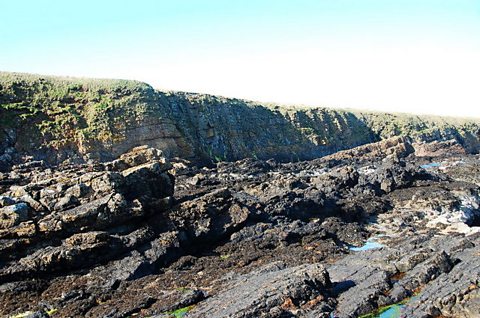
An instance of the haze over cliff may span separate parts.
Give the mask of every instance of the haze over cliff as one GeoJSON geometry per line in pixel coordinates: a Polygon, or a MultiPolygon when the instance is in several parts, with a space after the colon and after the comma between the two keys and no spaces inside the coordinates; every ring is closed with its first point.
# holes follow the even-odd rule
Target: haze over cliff
{"type": "Polygon", "coordinates": [[[302,160],[315,158],[341,150],[395,136],[407,136],[416,141],[426,141],[455,139],[471,152],[476,153],[480,149],[479,138],[480,125],[479,120],[339,110],[317,107],[299,107],[275,105],[210,95],[156,90],[146,83],[124,80],[84,79],[1,72],[0,77],[0,152],[4,166],[20,155],[26,154],[55,163],[65,160],[111,159],[135,146],[147,145],[162,149],[167,156],[218,161],[239,159],[248,157],[264,159],[273,158],[284,160],[302,160]]]}

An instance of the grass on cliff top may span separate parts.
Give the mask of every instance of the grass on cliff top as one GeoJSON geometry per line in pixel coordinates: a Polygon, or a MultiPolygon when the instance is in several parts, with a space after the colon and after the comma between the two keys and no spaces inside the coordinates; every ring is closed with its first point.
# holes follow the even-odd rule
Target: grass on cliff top
{"type": "Polygon", "coordinates": [[[149,85],[143,82],[133,80],[113,79],[82,78],[78,77],[68,77],[40,75],[27,73],[5,72],[0,72],[0,84],[3,85],[13,84],[21,82],[31,87],[35,87],[40,82],[46,83],[48,82],[55,86],[55,91],[59,92],[65,92],[65,90],[74,87],[82,87],[89,90],[99,90],[101,89],[109,91],[113,91],[120,88],[135,89],[143,88],[147,87],[151,88],[149,85]]]}
{"type": "Polygon", "coordinates": [[[154,91],[150,86],[142,82],[123,80],[91,79],[45,76],[29,74],[0,72],[0,126],[4,128],[15,127],[25,127],[24,132],[34,134],[38,131],[50,141],[50,146],[58,147],[71,142],[80,143],[86,140],[115,141],[115,131],[125,127],[132,118],[141,117],[149,108],[149,98],[153,95],[154,91]]]}

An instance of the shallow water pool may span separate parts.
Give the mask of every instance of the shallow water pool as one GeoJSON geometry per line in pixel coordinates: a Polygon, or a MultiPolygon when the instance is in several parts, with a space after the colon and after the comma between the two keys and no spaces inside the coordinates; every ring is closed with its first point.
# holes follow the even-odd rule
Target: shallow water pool
{"type": "Polygon", "coordinates": [[[434,162],[426,164],[419,166],[424,169],[429,169],[439,167],[441,166],[441,164],[437,162],[434,162]]]}
{"type": "Polygon", "coordinates": [[[385,311],[378,315],[378,318],[400,318],[401,316],[401,310],[404,305],[393,305],[393,306],[389,308],[385,311]]]}
{"type": "Polygon", "coordinates": [[[380,243],[379,243],[374,239],[368,239],[364,245],[360,247],[350,247],[349,249],[353,251],[364,251],[368,250],[381,248],[385,246],[384,245],[380,243]]]}

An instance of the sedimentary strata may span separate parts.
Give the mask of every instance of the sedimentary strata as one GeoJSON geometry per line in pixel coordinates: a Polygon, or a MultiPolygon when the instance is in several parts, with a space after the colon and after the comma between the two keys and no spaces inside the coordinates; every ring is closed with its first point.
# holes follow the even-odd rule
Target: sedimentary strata
{"type": "MultiPolygon", "coordinates": [[[[321,107],[305,107],[276,105],[211,95],[154,90],[149,84],[134,81],[67,78],[28,74],[0,72],[0,171],[5,170],[26,156],[56,165],[62,162],[79,163],[111,160],[134,147],[144,145],[161,149],[167,157],[178,157],[194,161],[233,161],[246,158],[273,159],[284,161],[310,160],[346,149],[398,136],[408,137],[417,142],[425,142],[454,140],[460,147],[468,152],[480,152],[480,125],[478,120],[340,110],[321,107]]],[[[425,149],[420,155],[433,150],[425,149]]]]}

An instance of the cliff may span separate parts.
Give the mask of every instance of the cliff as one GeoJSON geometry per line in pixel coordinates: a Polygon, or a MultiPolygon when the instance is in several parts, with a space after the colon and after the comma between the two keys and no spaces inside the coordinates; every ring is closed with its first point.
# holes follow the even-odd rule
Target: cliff
{"type": "Polygon", "coordinates": [[[479,147],[480,120],[338,110],[317,107],[311,108],[273,105],[209,95],[155,90],[147,84],[135,81],[67,78],[15,73],[0,72],[0,160],[4,163],[27,154],[54,163],[67,159],[80,161],[92,159],[109,160],[136,146],[147,145],[161,149],[170,157],[176,156],[190,159],[233,160],[249,157],[264,159],[299,160],[315,158],[341,150],[395,136],[407,136],[418,141],[444,140],[455,139],[471,152],[478,152],[479,147]]]}

